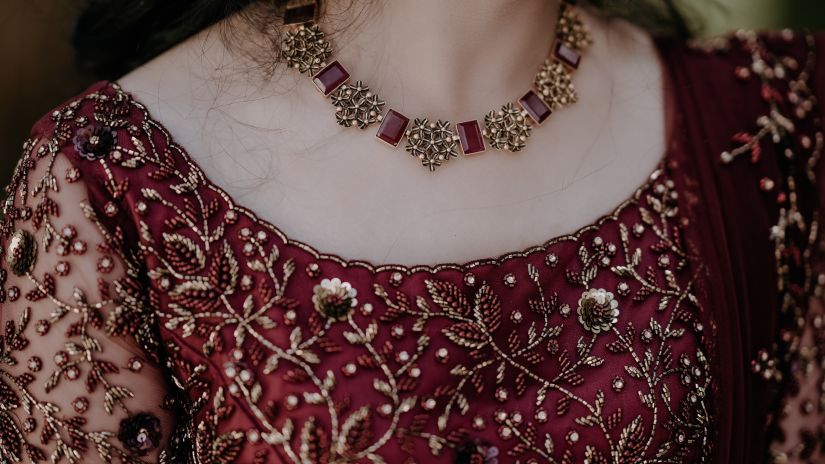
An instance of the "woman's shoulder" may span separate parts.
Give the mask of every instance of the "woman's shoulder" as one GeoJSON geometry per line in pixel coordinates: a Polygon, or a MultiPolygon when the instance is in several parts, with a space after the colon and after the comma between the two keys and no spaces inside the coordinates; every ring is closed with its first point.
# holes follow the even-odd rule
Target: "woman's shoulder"
{"type": "Polygon", "coordinates": [[[92,84],[83,91],[61,103],[34,123],[9,183],[5,186],[4,226],[10,233],[14,221],[31,219],[36,229],[53,217],[79,221],[85,216],[105,229],[120,233],[127,228],[128,214],[118,205],[127,186],[113,178],[112,171],[130,163],[130,153],[147,150],[151,142],[136,136],[146,121],[132,99],[115,84],[107,81],[100,81],[92,84]]]}
{"type": "Polygon", "coordinates": [[[55,108],[34,124],[11,181],[7,186],[0,228],[0,305],[0,318],[8,343],[0,343],[0,388],[4,401],[0,411],[0,462],[62,461],[83,462],[156,462],[160,439],[170,434],[172,416],[160,407],[167,392],[161,373],[158,342],[149,336],[152,314],[148,301],[150,291],[140,271],[143,265],[127,201],[122,201],[127,181],[110,176],[119,158],[126,162],[130,150],[136,150],[146,142],[130,143],[142,122],[126,96],[109,82],[98,82],[55,108]]]}
{"type": "Polygon", "coordinates": [[[99,81],[91,84],[84,90],[61,103],[45,114],[33,124],[28,139],[24,145],[35,149],[36,158],[43,158],[46,154],[61,155],[74,164],[78,161],[96,161],[107,157],[117,145],[119,136],[126,136],[137,120],[129,107],[128,95],[121,92],[117,85],[107,81],[99,81]]]}
{"type": "Polygon", "coordinates": [[[33,188],[49,188],[55,197],[65,197],[60,187],[63,182],[83,187],[88,200],[94,203],[101,198],[101,192],[106,189],[104,168],[99,161],[117,154],[118,147],[130,139],[138,118],[130,107],[128,96],[118,90],[116,85],[106,81],[99,81],[90,85],[84,90],[54,107],[32,125],[28,139],[24,142],[22,152],[10,183],[6,186],[6,193],[11,194],[14,190],[33,188]]]}

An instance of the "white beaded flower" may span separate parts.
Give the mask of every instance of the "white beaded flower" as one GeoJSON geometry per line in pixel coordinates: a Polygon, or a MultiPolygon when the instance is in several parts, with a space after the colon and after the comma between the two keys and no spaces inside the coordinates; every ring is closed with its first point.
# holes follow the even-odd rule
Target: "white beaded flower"
{"type": "Polygon", "coordinates": [[[331,279],[324,279],[318,284],[314,286],[312,301],[316,310],[320,313],[329,318],[337,320],[342,320],[346,319],[351,310],[357,305],[357,290],[352,287],[350,283],[341,281],[338,277],[331,279]]]}
{"type": "Polygon", "coordinates": [[[614,297],[613,293],[601,288],[599,289],[589,289],[584,292],[579,299],[577,312],[579,322],[583,325],[585,329],[595,334],[608,331],[618,322],[619,311],[618,302],[614,297]]]}

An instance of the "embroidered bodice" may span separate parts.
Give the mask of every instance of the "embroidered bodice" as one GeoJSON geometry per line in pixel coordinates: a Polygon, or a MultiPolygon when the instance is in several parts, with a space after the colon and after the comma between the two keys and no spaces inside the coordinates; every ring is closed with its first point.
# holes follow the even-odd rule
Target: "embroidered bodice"
{"type": "Polygon", "coordinates": [[[685,119],[661,163],[636,192],[597,222],[529,249],[468,263],[410,267],[372,264],[323,253],[290,237],[239,204],[209,180],[167,130],[117,84],[101,81],[36,124],[8,190],[3,223],[2,314],[4,329],[0,359],[0,461],[256,463],[398,462],[523,463],[737,462],[748,453],[762,461],[821,456],[823,328],[817,290],[816,163],[824,143],[809,83],[814,68],[813,39],[785,39],[788,56],[771,53],[761,38],[744,34],[712,52],[661,44],[678,87],[705,66],[721,66],[743,96],[756,84],[759,116],[726,138],[712,157],[687,144],[697,127],[685,119]],[[741,198],[767,198],[735,226],[726,226],[725,211],[738,209],[736,201],[720,206],[707,200],[710,178],[719,189],[750,189],[741,198]],[[746,230],[761,237],[740,244],[754,256],[730,261],[720,245],[746,230]],[[745,419],[732,399],[743,383],[759,385],[746,399],[762,398],[745,419]],[[765,440],[754,450],[740,450],[727,437],[741,433],[765,440]],[[752,319],[770,319],[768,327],[751,328],[752,319]],[[725,171],[767,166],[757,174],[725,171]],[[794,407],[798,421],[778,412],[794,407]]]}

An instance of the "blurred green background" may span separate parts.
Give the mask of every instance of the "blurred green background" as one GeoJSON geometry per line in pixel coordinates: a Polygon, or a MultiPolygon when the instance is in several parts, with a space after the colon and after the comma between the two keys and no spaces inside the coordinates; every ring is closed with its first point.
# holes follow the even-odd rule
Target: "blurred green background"
{"type": "MultiPolygon", "coordinates": [[[[707,12],[707,34],[720,34],[735,28],[753,28],[757,29],[798,28],[825,29],[825,0],[716,0],[721,8],[710,8],[707,12]]],[[[697,7],[703,3],[701,0],[682,0],[683,5],[697,7]]]]}
{"type": "MultiPolygon", "coordinates": [[[[69,39],[80,0],[0,0],[0,62],[5,63],[0,74],[0,184],[5,185],[19,156],[20,146],[27,136],[30,127],[40,116],[62,101],[84,89],[95,78],[83,75],[75,69],[69,39]]],[[[704,18],[708,35],[717,34],[736,28],[764,28],[805,27],[825,30],[825,0],[714,0],[717,6],[711,6],[703,0],[681,0],[684,5],[698,11],[704,18]]]]}

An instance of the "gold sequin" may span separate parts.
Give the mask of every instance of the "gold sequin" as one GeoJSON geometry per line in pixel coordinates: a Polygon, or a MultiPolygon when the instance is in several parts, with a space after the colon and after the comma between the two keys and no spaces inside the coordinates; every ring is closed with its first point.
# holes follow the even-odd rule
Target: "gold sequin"
{"type": "Polygon", "coordinates": [[[22,276],[28,274],[33,270],[37,255],[37,243],[33,235],[27,231],[23,230],[16,230],[9,241],[6,258],[7,264],[12,272],[18,276],[22,276]]]}

